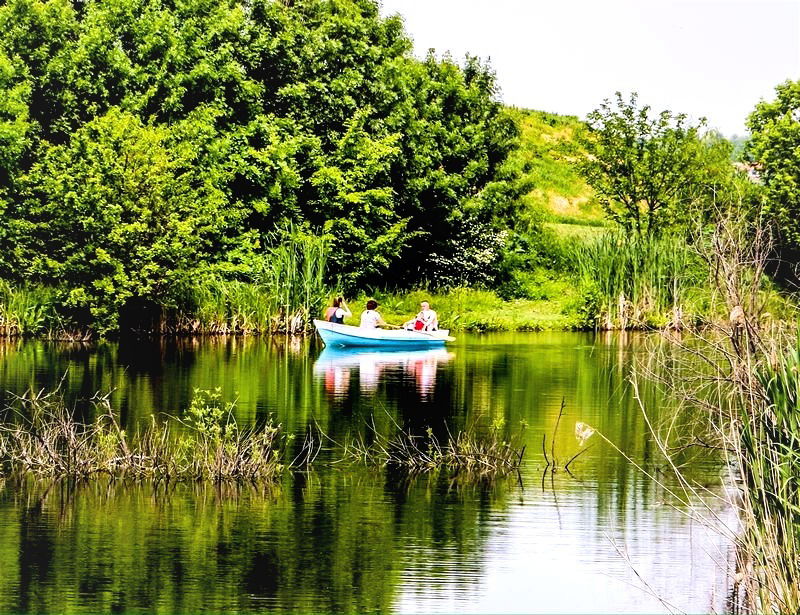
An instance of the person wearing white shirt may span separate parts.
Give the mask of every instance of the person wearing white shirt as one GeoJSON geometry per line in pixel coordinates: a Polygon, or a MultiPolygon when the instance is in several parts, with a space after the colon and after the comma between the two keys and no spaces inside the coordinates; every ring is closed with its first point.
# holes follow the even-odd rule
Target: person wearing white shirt
{"type": "Polygon", "coordinates": [[[366,309],[361,315],[360,326],[366,328],[376,328],[380,326],[385,326],[386,324],[377,310],[378,304],[375,300],[369,300],[366,305],[366,309]]]}
{"type": "Polygon", "coordinates": [[[421,310],[415,318],[405,323],[404,328],[421,331],[434,331],[438,330],[438,316],[436,312],[430,308],[429,302],[424,301],[420,303],[421,310]]]}

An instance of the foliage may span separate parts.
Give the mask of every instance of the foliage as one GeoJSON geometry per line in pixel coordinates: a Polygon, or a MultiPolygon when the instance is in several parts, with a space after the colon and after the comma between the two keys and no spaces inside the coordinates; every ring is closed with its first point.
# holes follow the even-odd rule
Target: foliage
{"type": "Polygon", "coordinates": [[[197,142],[186,138],[186,132],[202,132],[210,118],[196,116],[172,127],[148,127],[131,114],[114,109],[77,130],[66,145],[43,145],[40,157],[20,183],[24,187],[15,226],[17,243],[16,256],[30,278],[52,285],[68,280],[69,290],[62,299],[64,306],[75,311],[79,322],[92,323],[101,333],[116,329],[120,312],[134,299],[145,299],[164,306],[175,303],[174,291],[188,281],[197,262],[207,253],[206,246],[219,242],[226,215],[219,186],[197,163],[197,142]]]}
{"type": "Polygon", "coordinates": [[[338,282],[348,289],[390,277],[399,283],[473,281],[477,262],[490,246],[474,244],[487,228],[498,235],[508,222],[506,197],[514,195],[514,171],[502,167],[517,138],[517,125],[497,101],[495,80],[490,68],[472,57],[459,64],[448,57],[415,59],[399,17],[381,18],[375,0],[225,1],[189,0],[177,4],[155,0],[90,0],[78,6],[68,0],[12,0],[0,7],[0,166],[0,277],[15,282],[57,286],[63,314],[78,326],[90,326],[102,333],[137,323],[137,315],[176,309],[196,280],[215,276],[224,281],[255,279],[251,263],[279,256],[271,251],[274,233],[292,221],[311,235],[325,237],[332,256],[327,282],[338,282]],[[475,255],[462,261],[452,260],[466,248],[475,255]]]}
{"type": "Polygon", "coordinates": [[[596,326],[603,329],[644,327],[669,325],[677,328],[699,316],[691,313],[691,295],[708,280],[700,260],[682,238],[673,236],[656,238],[645,236],[627,236],[621,233],[607,233],[578,248],[575,254],[576,262],[588,303],[595,306],[596,326]]]}
{"type": "Polygon", "coordinates": [[[776,100],[760,102],[748,119],[748,126],[752,135],[746,147],[746,154],[755,164],[766,190],[765,211],[778,222],[784,239],[792,247],[800,246],[800,81],[787,81],[776,87],[776,100]]]}
{"type": "Polygon", "coordinates": [[[302,232],[292,227],[288,227],[278,243],[268,250],[263,275],[260,282],[265,288],[274,306],[273,311],[282,322],[280,328],[290,332],[300,330],[322,309],[328,294],[324,279],[328,250],[326,239],[302,232]]]}
{"type": "Polygon", "coordinates": [[[695,125],[689,123],[686,115],[663,111],[655,116],[648,105],[639,106],[635,92],[627,101],[618,91],[614,100],[606,100],[588,116],[589,131],[581,141],[585,152],[579,165],[580,171],[593,188],[608,217],[629,232],[656,235],[668,228],[684,224],[698,214],[705,215],[707,205],[712,202],[715,187],[726,189],[733,176],[730,144],[716,134],[701,134],[704,120],[695,125]]]}
{"type": "Polygon", "coordinates": [[[270,482],[279,479],[286,467],[280,462],[282,451],[290,438],[283,435],[280,428],[269,421],[262,428],[240,429],[233,418],[234,403],[223,402],[219,391],[196,390],[181,431],[168,423],[158,424],[154,418],[150,426],[131,435],[121,428],[105,397],[97,397],[96,404],[100,414],[94,422],[85,423],[75,418],[56,392],[30,392],[19,400],[19,420],[0,424],[0,465],[9,473],[28,474],[40,477],[82,479],[103,475],[162,480],[242,480],[270,482]]]}

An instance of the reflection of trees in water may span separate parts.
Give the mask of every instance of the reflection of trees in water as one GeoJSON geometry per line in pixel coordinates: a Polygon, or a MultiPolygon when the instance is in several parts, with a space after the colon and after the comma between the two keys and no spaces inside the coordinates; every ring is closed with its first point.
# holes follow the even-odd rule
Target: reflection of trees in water
{"type": "MultiPolygon", "coordinates": [[[[381,474],[319,469],[307,482],[292,480],[273,498],[245,492],[236,497],[219,497],[212,489],[180,488],[166,499],[142,486],[105,492],[97,483],[82,488],[68,498],[63,489],[50,492],[39,507],[29,491],[0,492],[0,611],[63,610],[82,601],[100,610],[137,606],[174,611],[279,608],[298,611],[389,610],[400,582],[423,588],[422,578],[465,585],[477,576],[490,527],[485,520],[491,510],[507,506],[505,492],[471,491],[420,480],[407,488],[381,474]],[[463,580],[444,578],[455,570],[463,580]],[[8,600],[19,593],[22,601],[8,600]]],[[[437,365],[434,385],[424,397],[411,367],[388,367],[374,391],[363,391],[354,374],[345,393],[332,399],[315,370],[316,353],[276,340],[227,338],[154,343],[150,346],[102,344],[89,347],[28,342],[3,346],[0,374],[4,390],[56,384],[69,367],[65,386],[76,397],[115,387],[114,403],[132,427],[156,410],[174,413],[187,406],[193,389],[221,386],[226,397],[238,396],[237,420],[246,425],[273,413],[290,432],[301,434],[316,424],[334,437],[377,430],[388,436],[400,427],[421,433],[430,425],[438,434],[472,425],[483,429],[502,420],[509,435],[526,420],[525,499],[534,506],[543,499],[558,513],[586,528],[621,528],[621,539],[637,538],[642,526],[653,523],[653,507],[666,497],[660,488],[607,446],[599,442],[571,468],[578,480],[559,475],[543,494],[540,487],[542,433],[551,437],[562,398],[566,400],[566,413],[554,443],[562,458],[578,450],[572,427],[578,419],[597,428],[634,458],[654,469],[655,458],[641,411],[627,384],[641,335],[538,334],[479,337],[466,349],[456,348],[456,359],[437,365]]],[[[654,385],[643,383],[641,397],[656,423],[675,412],[654,385]]],[[[703,463],[694,470],[697,479],[715,479],[714,467],[703,463]]]]}
{"type": "Polygon", "coordinates": [[[0,493],[0,570],[0,612],[61,612],[79,607],[94,611],[158,608],[168,612],[185,612],[275,609],[297,612],[385,611],[391,608],[403,570],[410,565],[449,566],[454,559],[476,567],[486,535],[480,520],[488,506],[503,505],[502,489],[489,496],[477,488],[466,488],[428,480],[405,484],[375,473],[331,471],[322,482],[314,473],[268,491],[245,487],[181,485],[168,489],[99,481],[75,487],[30,484],[0,493]]]}

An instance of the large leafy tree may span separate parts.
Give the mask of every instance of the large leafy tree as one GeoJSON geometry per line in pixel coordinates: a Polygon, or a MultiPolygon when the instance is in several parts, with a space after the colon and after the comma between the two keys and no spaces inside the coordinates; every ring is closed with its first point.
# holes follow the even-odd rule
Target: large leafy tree
{"type": "Polygon", "coordinates": [[[55,284],[62,280],[70,280],[63,299],[66,306],[77,312],[86,312],[101,332],[115,327],[119,312],[131,299],[145,297],[168,305],[174,299],[176,290],[187,283],[190,273],[231,222],[221,186],[225,175],[210,173],[200,158],[210,155],[199,148],[197,134],[210,119],[196,114],[172,127],[145,125],[132,114],[113,108],[76,131],[67,144],[48,146],[23,180],[23,221],[15,223],[18,259],[27,264],[29,276],[55,284]]]}
{"type": "Polygon", "coordinates": [[[746,155],[755,163],[766,190],[765,208],[777,221],[781,229],[784,241],[795,248],[800,247],[800,81],[788,81],[776,87],[776,100],[760,102],[748,119],[748,126],[752,134],[746,148],[746,155]]]}
{"type": "Polygon", "coordinates": [[[457,267],[472,229],[502,226],[502,205],[485,195],[502,193],[503,163],[516,138],[515,125],[501,110],[491,69],[472,58],[461,65],[447,58],[414,59],[399,17],[381,18],[375,0],[85,0],[8,0],[0,5],[0,210],[6,223],[0,232],[0,276],[64,284],[68,306],[87,311],[106,328],[115,327],[115,315],[133,299],[168,305],[180,281],[201,270],[240,275],[243,246],[257,254],[276,231],[292,221],[329,238],[334,274],[350,287],[385,279],[404,284],[431,277],[433,262],[457,267]]]}
{"type": "Polygon", "coordinates": [[[730,145],[718,136],[702,134],[704,120],[692,125],[685,115],[669,112],[654,113],[648,105],[639,105],[635,92],[627,99],[617,92],[614,101],[607,100],[587,117],[589,128],[582,143],[585,150],[579,169],[593,188],[608,217],[629,231],[641,234],[657,234],[668,228],[682,224],[702,212],[716,189],[727,189],[733,168],[730,159],[730,145]]]}

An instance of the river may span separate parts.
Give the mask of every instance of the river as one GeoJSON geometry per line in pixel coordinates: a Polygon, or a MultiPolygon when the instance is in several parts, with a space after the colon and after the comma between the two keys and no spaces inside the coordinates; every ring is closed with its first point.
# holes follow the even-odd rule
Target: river
{"type": "MultiPolygon", "coordinates": [[[[718,612],[726,609],[730,544],[668,494],[673,482],[664,472],[628,380],[649,341],[644,335],[566,333],[464,334],[448,349],[401,353],[347,353],[321,349],[313,340],[234,338],[164,341],[125,340],[84,345],[23,341],[0,342],[0,400],[5,405],[28,388],[59,388],[77,413],[91,414],[89,399],[98,391],[109,392],[123,424],[130,430],[161,413],[180,415],[196,390],[220,387],[225,398],[235,400],[237,422],[251,425],[272,416],[300,440],[313,425],[334,438],[400,425],[411,431],[498,428],[510,436],[522,429],[527,447],[521,474],[490,485],[423,477],[408,481],[383,470],[319,463],[310,472],[289,475],[275,487],[193,485],[158,486],[97,481],[78,485],[0,482],[0,612],[407,612],[519,613],[524,612],[718,612]],[[583,449],[573,433],[577,420],[592,426],[663,481],[659,486],[595,434],[570,469],[543,476],[542,436],[546,434],[548,453],[562,401],[565,409],[552,449],[562,462],[583,449]]],[[[641,385],[641,401],[656,425],[675,410],[653,382],[641,385]]],[[[714,492],[720,488],[720,467],[699,452],[690,462],[692,476],[714,492]]],[[[731,512],[709,500],[713,513],[730,523],[731,512]]]]}

